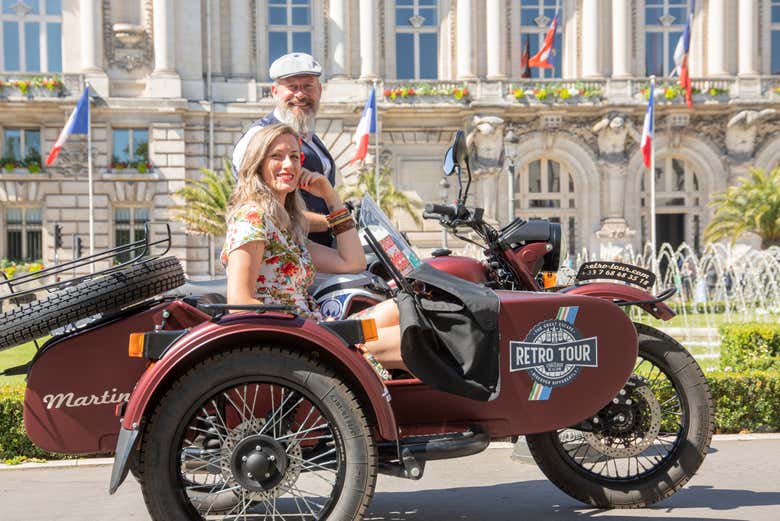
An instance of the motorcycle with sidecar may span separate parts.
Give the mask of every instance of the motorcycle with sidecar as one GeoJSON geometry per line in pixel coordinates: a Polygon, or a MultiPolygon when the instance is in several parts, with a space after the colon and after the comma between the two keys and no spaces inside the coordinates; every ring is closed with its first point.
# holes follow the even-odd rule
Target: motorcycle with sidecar
{"type": "MultiPolygon", "coordinates": [[[[226,519],[360,519],[368,508],[378,472],[408,479],[422,479],[427,461],[478,454],[493,440],[524,435],[536,463],[557,487],[573,497],[600,508],[642,507],[674,494],[696,473],[710,445],[713,427],[713,403],[699,365],[679,343],[657,330],[633,323],[620,305],[630,301],[658,309],[663,303],[642,289],[601,281],[595,296],[569,292],[513,291],[474,282],[424,263],[371,200],[365,199],[360,209],[367,241],[391,282],[384,287],[400,305],[402,355],[411,375],[383,381],[357,347],[377,334],[372,318],[315,322],[284,306],[239,306],[222,303],[219,298],[163,295],[185,281],[176,259],[151,251],[170,244],[170,237],[155,240],[151,229],[143,241],[3,283],[16,300],[34,291],[21,286],[32,283],[49,295],[1,314],[0,349],[54,331],[29,364],[5,373],[27,372],[24,419],[28,435],[41,449],[70,454],[115,453],[109,490],[113,494],[130,473],[139,481],[150,515],[155,520],[226,519]],[[132,251],[134,259],[67,281],[40,283],[86,264],[126,257],[132,251]]],[[[453,166],[463,163],[459,139],[447,154],[453,166]]]]}

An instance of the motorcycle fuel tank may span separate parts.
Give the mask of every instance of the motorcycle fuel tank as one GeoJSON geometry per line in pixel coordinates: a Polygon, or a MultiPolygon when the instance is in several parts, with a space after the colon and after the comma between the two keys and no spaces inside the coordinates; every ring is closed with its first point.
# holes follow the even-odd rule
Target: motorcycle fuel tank
{"type": "Polygon", "coordinates": [[[424,262],[440,270],[451,274],[465,280],[479,284],[484,284],[487,280],[487,276],[485,268],[483,264],[473,258],[460,256],[442,256],[424,259],[424,262]]]}

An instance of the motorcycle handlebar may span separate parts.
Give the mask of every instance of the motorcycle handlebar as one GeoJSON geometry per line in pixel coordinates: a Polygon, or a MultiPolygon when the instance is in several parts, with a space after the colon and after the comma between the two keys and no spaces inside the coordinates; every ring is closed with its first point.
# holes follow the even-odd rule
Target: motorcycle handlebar
{"type": "Polygon", "coordinates": [[[423,218],[438,218],[442,216],[447,217],[451,219],[456,218],[458,213],[456,205],[446,205],[431,203],[425,204],[425,210],[423,214],[423,218]]]}

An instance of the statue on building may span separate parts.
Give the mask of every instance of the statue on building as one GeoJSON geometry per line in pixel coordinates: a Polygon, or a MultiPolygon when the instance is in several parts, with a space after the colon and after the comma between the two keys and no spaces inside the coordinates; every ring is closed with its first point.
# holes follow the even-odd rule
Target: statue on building
{"type": "Polygon", "coordinates": [[[498,215],[496,202],[498,193],[498,184],[499,174],[503,171],[504,153],[504,120],[494,116],[474,116],[472,121],[473,129],[467,134],[467,145],[470,153],[472,173],[476,179],[477,205],[485,209],[485,217],[490,220],[497,221],[498,215]]]}
{"type": "Polygon", "coordinates": [[[748,160],[752,157],[756,144],[756,140],[758,128],[760,122],[768,119],[776,114],[776,109],[767,108],[762,110],[743,110],[734,115],[727,123],[726,138],[726,146],[728,154],[734,158],[748,160]]]}

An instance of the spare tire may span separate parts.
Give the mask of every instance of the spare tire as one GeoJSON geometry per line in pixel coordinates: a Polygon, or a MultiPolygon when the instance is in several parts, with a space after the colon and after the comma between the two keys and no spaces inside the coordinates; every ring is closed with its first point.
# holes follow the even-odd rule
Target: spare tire
{"type": "Polygon", "coordinates": [[[20,344],[47,335],[53,330],[99,313],[109,313],[149,298],[184,284],[185,279],[181,265],[174,256],[151,259],[130,265],[117,271],[95,277],[55,292],[41,299],[19,306],[0,315],[0,350],[20,344]]]}

